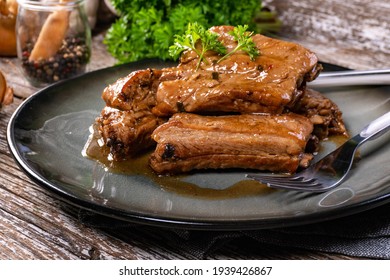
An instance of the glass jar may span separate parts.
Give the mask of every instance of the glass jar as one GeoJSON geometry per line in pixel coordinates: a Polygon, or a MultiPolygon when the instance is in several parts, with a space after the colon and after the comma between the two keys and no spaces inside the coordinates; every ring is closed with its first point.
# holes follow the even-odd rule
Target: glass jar
{"type": "Polygon", "coordinates": [[[29,82],[35,86],[42,86],[78,75],[86,71],[87,64],[89,63],[91,52],[91,33],[84,7],[84,0],[48,0],[44,1],[34,0],[18,0],[19,5],[18,14],[16,25],[17,49],[17,54],[21,61],[21,66],[25,75],[29,82]]]}

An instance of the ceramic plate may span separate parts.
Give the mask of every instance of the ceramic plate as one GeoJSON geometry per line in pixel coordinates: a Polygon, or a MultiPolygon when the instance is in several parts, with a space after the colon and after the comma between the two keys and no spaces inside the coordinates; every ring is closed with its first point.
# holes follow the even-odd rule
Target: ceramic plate
{"type": "MultiPolygon", "coordinates": [[[[38,92],[26,100],[15,112],[8,126],[8,141],[11,152],[23,171],[41,186],[52,191],[62,199],[74,205],[108,216],[133,222],[169,227],[196,229],[238,230],[278,227],[312,223],[344,216],[371,208],[388,202],[390,198],[390,133],[363,146],[360,151],[361,160],[356,163],[347,181],[334,190],[320,194],[314,194],[270,189],[245,178],[245,172],[238,171],[201,172],[161,180],[138,165],[146,164],[142,160],[133,164],[129,169],[140,170],[125,174],[107,171],[101,164],[82,155],[82,151],[89,135],[89,128],[104,106],[101,96],[102,90],[110,83],[134,70],[150,67],[158,68],[167,67],[169,63],[153,60],[121,65],[88,73],[79,77],[52,85],[38,92]]],[[[344,114],[345,122],[351,135],[358,133],[368,122],[390,110],[390,86],[360,87],[322,88],[321,91],[337,103],[344,114]]],[[[323,146],[319,157],[337,146],[337,141],[327,141],[323,146]]]]}

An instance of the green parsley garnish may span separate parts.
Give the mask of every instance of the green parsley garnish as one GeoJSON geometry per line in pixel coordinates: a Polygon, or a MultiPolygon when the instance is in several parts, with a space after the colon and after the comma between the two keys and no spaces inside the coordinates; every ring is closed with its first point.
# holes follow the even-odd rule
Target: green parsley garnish
{"type": "Polygon", "coordinates": [[[169,47],[169,54],[176,60],[184,50],[193,50],[199,57],[199,59],[196,70],[199,68],[202,61],[207,64],[210,64],[204,56],[207,51],[214,51],[220,54],[226,54],[226,48],[218,39],[218,34],[217,34],[205,29],[203,26],[196,22],[194,23],[189,23],[186,32],[182,35],[175,35],[175,39],[173,45],[169,47]]]}
{"type": "Polygon", "coordinates": [[[237,46],[233,50],[228,53],[226,47],[218,39],[219,35],[208,30],[207,30],[201,25],[195,22],[196,23],[189,23],[186,32],[182,35],[175,35],[174,44],[169,47],[169,54],[176,60],[184,50],[193,50],[200,57],[196,69],[198,70],[202,61],[207,64],[210,64],[204,56],[207,51],[214,51],[223,56],[215,63],[218,63],[240,50],[246,52],[253,61],[260,53],[252,39],[253,32],[247,32],[248,25],[234,27],[234,28],[230,33],[237,42],[237,46]]]}
{"type": "Polygon", "coordinates": [[[237,42],[237,46],[231,51],[218,60],[217,63],[218,63],[225,59],[236,52],[240,50],[244,51],[245,52],[249,55],[250,59],[253,60],[261,54],[252,39],[253,32],[247,32],[248,26],[249,25],[239,25],[236,27],[234,27],[233,31],[229,33],[234,37],[234,38],[237,42]]]}

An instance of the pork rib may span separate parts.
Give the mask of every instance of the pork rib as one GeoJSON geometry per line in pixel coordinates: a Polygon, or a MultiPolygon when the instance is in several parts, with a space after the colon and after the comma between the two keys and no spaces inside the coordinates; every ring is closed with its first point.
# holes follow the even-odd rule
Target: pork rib
{"type": "Polygon", "coordinates": [[[109,85],[103,90],[102,97],[107,106],[128,111],[134,111],[149,110],[156,105],[156,100],[155,95],[160,81],[159,80],[162,74],[162,70],[149,68],[146,69],[134,71],[125,77],[119,78],[116,82],[109,85]]]}
{"type": "Polygon", "coordinates": [[[109,148],[111,158],[116,161],[120,161],[125,160],[146,150],[154,146],[155,144],[151,137],[152,132],[166,120],[157,117],[147,110],[142,110],[137,112],[129,111],[125,111],[106,106],[102,111],[100,116],[96,121],[96,125],[105,145],[109,148]]]}
{"type": "Polygon", "coordinates": [[[307,164],[312,155],[305,154],[305,147],[311,136],[313,125],[307,118],[296,114],[270,115],[259,115],[251,114],[224,116],[203,116],[186,113],[177,113],[168,122],[160,126],[153,132],[152,137],[158,144],[150,159],[150,166],[158,173],[174,174],[197,169],[243,168],[293,173],[301,164],[307,164]]]}
{"type": "MultiPolygon", "coordinates": [[[[252,37],[261,54],[253,62],[244,52],[239,52],[218,63],[213,63],[221,57],[212,51],[205,54],[209,64],[202,63],[200,70],[195,70],[199,59],[193,50],[186,52],[181,56],[180,64],[176,67],[160,69],[147,69],[135,71],[106,87],[102,96],[106,105],[97,121],[99,132],[106,146],[110,147],[110,152],[114,160],[124,160],[155,145],[151,137],[153,131],[169,117],[179,112],[190,112],[206,115],[225,114],[247,114],[251,113],[280,114],[291,112],[306,116],[314,125],[313,134],[321,139],[331,134],[345,134],[345,128],[342,122],[341,113],[333,102],[320,94],[306,88],[306,82],[315,79],[321,68],[314,53],[297,44],[274,39],[257,34],[252,37]]],[[[233,49],[237,44],[229,33],[234,28],[229,26],[218,26],[210,29],[220,35],[220,39],[229,50],[233,49]]],[[[251,168],[250,162],[255,160],[246,160],[250,155],[243,155],[238,159],[233,160],[233,156],[217,155],[233,162],[225,165],[232,166],[235,160],[243,161],[242,166],[246,164],[251,168]]],[[[262,160],[268,170],[284,164],[280,163],[268,168],[267,158],[254,155],[258,161],[262,160]]],[[[282,139],[288,134],[278,136],[278,141],[288,141],[282,139]]],[[[288,159],[285,164],[289,166],[293,159],[288,159]]],[[[265,136],[270,135],[267,131],[260,130],[265,136]]],[[[285,166],[281,170],[293,170],[285,166]]],[[[235,135],[226,134],[227,139],[235,135]]],[[[203,128],[204,133],[212,133],[203,128]]],[[[207,164],[217,166],[217,162],[207,164]]],[[[160,134],[156,129],[155,137],[160,134]]],[[[167,126],[174,126],[171,121],[167,126]]],[[[252,117],[235,117],[239,119],[252,117]]],[[[300,161],[295,159],[295,163],[300,161]]]]}
{"type": "Polygon", "coordinates": [[[152,108],[156,103],[155,94],[163,70],[153,69],[145,69],[132,72],[125,77],[120,78],[114,83],[107,86],[102,93],[102,97],[106,104],[96,122],[99,133],[104,143],[110,149],[110,157],[117,161],[126,159],[142,152],[155,145],[151,137],[151,135],[154,129],[165,121],[151,113],[152,108]]]}
{"type": "Polygon", "coordinates": [[[342,113],[337,105],[330,99],[326,97],[319,92],[312,89],[306,88],[302,97],[291,109],[292,112],[308,117],[314,125],[314,129],[313,134],[315,134],[319,139],[323,139],[331,135],[343,135],[348,136],[348,134],[342,118],[342,113]]]}
{"type": "MultiPolygon", "coordinates": [[[[178,112],[229,112],[252,113],[280,113],[287,107],[291,106],[299,99],[306,82],[315,79],[321,69],[315,54],[307,49],[295,43],[283,41],[256,34],[252,38],[261,53],[253,62],[248,55],[242,52],[238,52],[218,63],[214,63],[221,57],[213,52],[207,52],[206,57],[209,63],[201,63],[201,68],[195,71],[199,59],[193,51],[188,51],[182,55],[180,65],[175,69],[176,74],[174,79],[168,79],[160,83],[156,95],[156,105],[152,111],[158,116],[169,116],[178,112]]],[[[211,31],[220,34],[220,39],[229,51],[236,47],[237,43],[229,32],[234,28],[230,26],[211,27],[211,31]]],[[[169,71],[165,71],[162,76],[168,75],[169,71]]]]}

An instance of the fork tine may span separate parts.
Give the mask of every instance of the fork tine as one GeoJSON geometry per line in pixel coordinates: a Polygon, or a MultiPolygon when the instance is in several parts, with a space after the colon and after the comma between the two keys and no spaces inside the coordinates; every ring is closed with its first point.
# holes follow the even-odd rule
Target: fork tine
{"type": "Polygon", "coordinates": [[[315,192],[323,192],[333,188],[333,187],[337,186],[337,184],[329,185],[324,185],[320,182],[315,179],[311,179],[313,180],[306,181],[302,183],[303,182],[291,181],[292,182],[285,181],[281,182],[276,180],[267,182],[266,180],[261,181],[261,183],[265,183],[268,187],[281,189],[294,190],[300,191],[315,192]]]}
{"type": "MultiPolygon", "coordinates": [[[[260,175],[249,175],[248,173],[247,177],[254,179],[266,185],[271,188],[291,190],[299,191],[314,192],[323,192],[327,190],[332,188],[332,186],[328,186],[324,185],[317,181],[313,178],[308,180],[302,181],[293,180],[291,181],[288,180],[289,176],[272,176],[264,175],[266,176],[260,175]],[[277,178],[283,178],[283,182],[279,179],[277,178]]],[[[305,178],[299,177],[301,180],[305,178]]]]}
{"type": "Polygon", "coordinates": [[[302,176],[293,178],[288,177],[270,178],[269,178],[265,176],[253,176],[250,178],[255,179],[260,181],[277,182],[293,183],[300,184],[306,184],[311,183],[316,181],[316,179],[314,178],[306,178],[302,176]]]}
{"type": "Polygon", "coordinates": [[[270,187],[277,188],[281,188],[293,190],[319,191],[323,190],[324,186],[320,183],[314,178],[306,178],[302,176],[291,177],[285,176],[262,175],[255,174],[251,175],[249,173],[246,177],[254,179],[270,187]]]}
{"type": "Polygon", "coordinates": [[[263,178],[267,179],[282,180],[286,179],[293,180],[297,180],[300,178],[302,178],[302,176],[298,173],[292,175],[274,174],[263,173],[261,174],[246,174],[246,177],[254,179],[259,179],[263,178]]]}
{"type": "Polygon", "coordinates": [[[283,184],[278,184],[274,183],[276,184],[267,184],[268,187],[277,189],[292,190],[298,191],[315,192],[322,192],[326,191],[329,187],[325,187],[322,185],[315,186],[311,187],[305,186],[291,186],[283,184]]]}
{"type": "Polygon", "coordinates": [[[297,183],[299,184],[306,183],[310,183],[316,180],[316,179],[311,177],[309,178],[305,178],[307,177],[298,174],[295,176],[289,177],[291,176],[280,176],[266,175],[260,174],[262,175],[256,174],[247,174],[246,177],[260,181],[275,182],[297,183]]]}
{"type": "Polygon", "coordinates": [[[259,180],[261,182],[267,184],[274,184],[285,185],[293,187],[299,186],[298,187],[302,186],[303,187],[310,187],[319,186],[320,184],[318,181],[314,180],[302,182],[288,181],[282,181],[284,182],[279,181],[275,181],[259,180]]]}
{"type": "Polygon", "coordinates": [[[302,182],[290,181],[275,181],[261,180],[257,180],[265,184],[272,185],[278,185],[282,186],[283,185],[293,187],[302,187],[304,188],[317,187],[321,185],[318,181],[314,180],[306,181],[302,182]]]}

